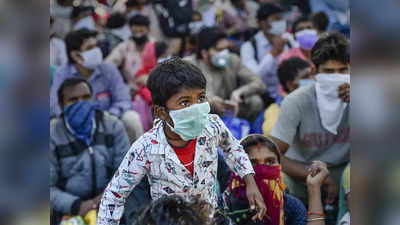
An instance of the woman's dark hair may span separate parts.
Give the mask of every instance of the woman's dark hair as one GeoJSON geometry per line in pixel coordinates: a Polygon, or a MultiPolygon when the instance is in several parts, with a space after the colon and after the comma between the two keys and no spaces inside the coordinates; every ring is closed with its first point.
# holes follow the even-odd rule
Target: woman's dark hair
{"type": "Polygon", "coordinates": [[[292,33],[295,33],[297,29],[297,27],[300,23],[307,22],[311,22],[309,18],[305,16],[303,16],[301,17],[296,20],[295,21],[292,26],[292,33]]]}
{"type": "Polygon", "coordinates": [[[112,29],[119,28],[123,27],[126,23],[127,21],[124,15],[120,13],[113,13],[109,18],[107,21],[106,26],[107,28],[112,29]]]}
{"type": "Polygon", "coordinates": [[[168,50],[168,46],[165,42],[161,41],[157,42],[155,44],[155,49],[156,57],[158,58],[162,55],[168,50]]]}
{"type": "Polygon", "coordinates": [[[204,225],[209,224],[209,220],[206,216],[207,212],[207,203],[204,202],[197,199],[190,200],[186,200],[179,196],[175,195],[171,196],[164,196],[154,201],[142,211],[141,215],[138,218],[132,225],[204,225]]]}
{"type": "Polygon", "coordinates": [[[311,60],[315,65],[318,70],[320,65],[325,63],[330,60],[333,60],[341,62],[344,64],[350,64],[350,51],[349,40],[342,34],[336,31],[325,33],[321,35],[319,40],[316,43],[311,50],[311,60]]]}
{"type": "Polygon", "coordinates": [[[201,52],[203,50],[207,50],[211,48],[216,46],[217,42],[222,39],[227,38],[227,36],[220,28],[216,27],[206,27],[201,30],[198,35],[197,42],[197,53],[196,55],[198,59],[202,59],[201,52]]]}
{"type": "Polygon", "coordinates": [[[284,90],[284,91],[289,92],[289,90],[286,84],[289,81],[294,81],[296,78],[300,70],[302,70],[306,68],[311,67],[310,63],[298,57],[293,57],[286,60],[285,60],[279,65],[277,74],[280,82],[284,90]]]}
{"type": "Polygon", "coordinates": [[[269,138],[263,135],[259,134],[252,134],[247,136],[240,141],[240,143],[243,147],[246,153],[249,154],[250,150],[254,147],[256,147],[260,145],[264,145],[265,146],[272,152],[276,155],[279,163],[280,163],[280,154],[278,148],[274,142],[269,138]]]}
{"type": "Polygon", "coordinates": [[[148,79],[147,84],[148,89],[151,91],[151,95],[154,105],[157,105],[165,107],[167,102],[174,94],[178,93],[181,89],[185,88],[189,89],[193,88],[197,88],[206,89],[206,80],[201,70],[192,64],[176,57],[173,58],[162,63],[157,65],[151,72],[148,79]]]}
{"type": "Polygon", "coordinates": [[[147,16],[139,15],[141,14],[133,16],[129,20],[129,26],[131,27],[135,25],[138,26],[144,26],[149,27],[150,25],[150,21],[148,17],[147,16]]]}
{"type": "Polygon", "coordinates": [[[61,107],[63,106],[64,90],[66,88],[75,86],[81,83],[85,83],[89,88],[91,95],[92,93],[92,88],[88,81],[82,78],[78,77],[72,77],[64,80],[57,91],[58,98],[58,102],[61,107]]]}
{"type": "Polygon", "coordinates": [[[260,20],[264,20],[268,19],[271,15],[279,13],[283,13],[284,11],[281,7],[275,4],[269,3],[263,3],[265,4],[261,5],[257,12],[257,18],[260,22],[260,20]]]}

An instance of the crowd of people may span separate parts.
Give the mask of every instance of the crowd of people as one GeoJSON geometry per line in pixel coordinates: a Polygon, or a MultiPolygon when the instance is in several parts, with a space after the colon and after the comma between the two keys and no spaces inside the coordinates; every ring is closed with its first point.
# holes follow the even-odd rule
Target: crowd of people
{"type": "Polygon", "coordinates": [[[350,224],[350,127],[349,122],[350,80],[349,1],[305,0],[51,0],[50,16],[50,172],[51,224],[126,225],[196,224],[207,225],[295,225],[350,224]]]}

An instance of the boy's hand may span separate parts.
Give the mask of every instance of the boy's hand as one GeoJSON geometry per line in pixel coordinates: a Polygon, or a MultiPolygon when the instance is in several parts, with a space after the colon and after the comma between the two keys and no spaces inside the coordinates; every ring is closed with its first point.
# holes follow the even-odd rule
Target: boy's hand
{"type": "Polygon", "coordinates": [[[253,216],[252,220],[258,219],[261,221],[265,215],[267,210],[263,199],[259,191],[253,176],[252,174],[247,174],[244,178],[246,185],[246,193],[249,203],[251,209],[253,210],[257,208],[258,209],[258,213],[254,216],[253,216]]]}
{"type": "Polygon", "coordinates": [[[308,176],[307,177],[307,185],[309,186],[316,187],[320,188],[324,183],[330,172],[329,171],[326,164],[320,161],[314,161],[310,169],[309,170],[310,172],[308,176]]]}

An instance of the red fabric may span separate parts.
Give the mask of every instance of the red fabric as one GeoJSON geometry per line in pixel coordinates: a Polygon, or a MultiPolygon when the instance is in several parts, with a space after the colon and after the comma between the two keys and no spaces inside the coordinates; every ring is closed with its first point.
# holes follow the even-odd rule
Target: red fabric
{"type": "Polygon", "coordinates": [[[191,140],[186,146],[182,148],[172,147],[177,155],[179,159],[181,162],[189,172],[193,175],[194,165],[194,161],[196,142],[197,142],[195,138],[194,140],[191,140]],[[188,164],[190,165],[185,165],[188,164]]]}
{"type": "Polygon", "coordinates": [[[136,72],[135,77],[136,79],[141,76],[144,75],[148,75],[153,68],[157,65],[157,60],[155,50],[155,42],[148,42],[145,46],[142,53],[141,58],[142,56],[142,65],[140,69],[136,72]]]}
{"type": "MultiPolygon", "coordinates": [[[[281,166],[276,166],[258,165],[253,167],[255,174],[254,178],[256,182],[258,188],[262,196],[267,208],[267,216],[263,220],[263,224],[268,225],[283,225],[283,215],[281,215],[281,209],[283,209],[283,192],[281,192],[285,189],[285,185],[282,183],[281,172],[281,166]]],[[[229,183],[229,190],[234,194],[236,198],[243,199],[247,200],[246,190],[246,186],[244,180],[232,173],[229,183]]]]}
{"type": "Polygon", "coordinates": [[[147,86],[143,86],[138,90],[137,95],[138,95],[149,105],[151,105],[152,101],[151,97],[151,93],[149,89],[148,90],[147,86]]]}

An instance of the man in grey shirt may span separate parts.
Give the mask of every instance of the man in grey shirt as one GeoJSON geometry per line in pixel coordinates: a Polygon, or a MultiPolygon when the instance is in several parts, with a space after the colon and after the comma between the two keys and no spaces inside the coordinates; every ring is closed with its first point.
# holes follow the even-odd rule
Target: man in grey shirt
{"type": "Polygon", "coordinates": [[[300,88],[288,95],[282,103],[280,114],[271,135],[278,146],[283,156],[282,161],[283,170],[285,174],[285,183],[292,194],[304,200],[307,198],[305,180],[308,173],[307,169],[315,160],[326,162],[332,174],[324,181],[326,194],[325,203],[332,204],[338,197],[338,182],[345,166],[350,159],[350,137],[349,114],[350,91],[349,76],[350,66],[349,41],[341,34],[334,32],[322,35],[311,51],[311,58],[317,69],[316,83],[310,86],[300,88]],[[328,101],[326,97],[329,88],[331,89],[328,101]],[[334,87],[329,87],[330,84],[334,85],[340,83],[334,87]],[[347,78],[349,82],[341,82],[347,78]],[[323,83],[327,79],[331,81],[323,83]],[[331,124],[335,124],[333,130],[331,124]]]}

